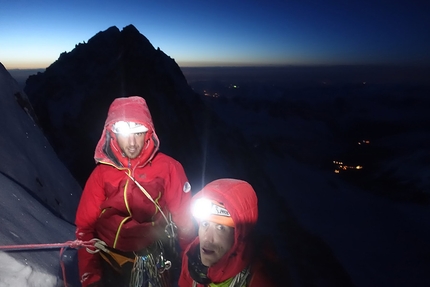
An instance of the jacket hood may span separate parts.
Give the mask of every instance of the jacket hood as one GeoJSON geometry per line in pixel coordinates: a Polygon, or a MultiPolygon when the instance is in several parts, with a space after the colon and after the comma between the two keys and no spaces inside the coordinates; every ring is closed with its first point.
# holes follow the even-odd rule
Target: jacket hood
{"type": "MultiPolygon", "coordinates": [[[[192,198],[192,205],[198,198],[205,198],[221,202],[230,214],[234,222],[235,228],[234,243],[230,250],[216,263],[212,266],[208,268],[207,276],[215,283],[222,282],[234,276],[243,270],[249,263],[251,253],[249,249],[252,248],[250,240],[251,232],[256,224],[258,217],[258,202],[256,194],[254,190],[250,184],[244,181],[236,179],[218,179],[208,184],[192,198]]],[[[196,246],[199,242],[198,236],[192,245],[196,246]]]]}
{"type": "Polygon", "coordinates": [[[123,97],[115,99],[110,106],[101,137],[96,147],[94,156],[96,163],[103,162],[113,164],[118,167],[124,166],[125,159],[123,157],[116,140],[116,135],[112,131],[112,126],[119,121],[134,122],[145,126],[148,130],[145,136],[145,143],[141,153],[137,159],[136,159],[139,165],[144,165],[150,161],[158,150],[159,148],[159,140],[157,135],[156,135],[151,115],[145,100],[141,97],[137,96],[131,96],[129,97],[123,97]]]}

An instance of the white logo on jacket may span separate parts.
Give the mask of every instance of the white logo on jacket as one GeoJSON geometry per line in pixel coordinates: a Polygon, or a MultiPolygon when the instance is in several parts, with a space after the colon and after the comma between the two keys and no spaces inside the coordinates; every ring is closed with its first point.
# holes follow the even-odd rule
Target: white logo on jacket
{"type": "Polygon", "coordinates": [[[185,182],[184,187],[183,185],[183,190],[186,194],[187,193],[191,190],[191,186],[189,182],[185,182]]]}

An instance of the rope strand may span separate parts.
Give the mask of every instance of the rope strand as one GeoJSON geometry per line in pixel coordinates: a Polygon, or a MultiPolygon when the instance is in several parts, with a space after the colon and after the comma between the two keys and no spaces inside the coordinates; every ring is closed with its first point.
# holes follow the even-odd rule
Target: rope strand
{"type": "Polygon", "coordinates": [[[89,252],[95,253],[98,252],[102,245],[107,245],[99,239],[95,238],[89,241],[76,240],[72,241],[68,241],[64,243],[35,244],[10,245],[6,245],[0,246],[0,250],[11,251],[26,250],[30,250],[51,249],[60,248],[60,264],[63,278],[64,286],[67,287],[66,273],[64,263],[62,259],[63,255],[67,248],[72,248],[77,249],[83,247],[89,252]]]}

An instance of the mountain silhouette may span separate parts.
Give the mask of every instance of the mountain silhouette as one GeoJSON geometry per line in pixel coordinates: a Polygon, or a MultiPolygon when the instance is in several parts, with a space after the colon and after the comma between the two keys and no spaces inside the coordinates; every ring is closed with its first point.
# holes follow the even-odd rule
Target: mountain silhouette
{"type": "Polygon", "coordinates": [[[132,95],[139,95],[145,98],[151,110],[156,130],[160,137],[161,150],[175,157],[189,167],[190,158],[202,157],[199,148],[199,137],[192,116],[197,111],[203,112],[204,106],[198,95],[193,92],[175,61],[160,50],[154,48],[148,40],[133,26],[129,25],[121,31],[115,27],[111,27],[105,31],[98,33],[86,43],[79,43],[70,53],[62,53],[57,61],[48,67],[45,72],[30,76],[26,83],[25,90],[39,118],[40,124],[57,153],[78,180],[82,186],[94,167],[93,152],[101,133],[108,108],[114,98],[132,95]],[[184,158],[181,154],[188,154],[184,158]]]}

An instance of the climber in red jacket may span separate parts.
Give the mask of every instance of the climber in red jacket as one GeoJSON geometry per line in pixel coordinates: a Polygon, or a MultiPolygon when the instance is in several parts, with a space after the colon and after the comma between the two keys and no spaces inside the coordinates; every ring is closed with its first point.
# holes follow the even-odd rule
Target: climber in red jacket
{"type": "Polygon", "coordinates": [[[254,190],[250,184],[241,180],[224,178],[216,180],[208,184],[194,196],[191,203],[193,215],[198,223],[198,235],[185,251],[182,261],[182,268],[179,280],[179,287],[200,287],[207,286],[230,287],[260,287],[289,286],[283,278],[283,273],[285,269],[279,272],[280,262],[274,253],[269,241],[262,241],[253,233],[258,217],[258,211],[257,198],[254,190]]]}
{"type": "Polygon", "coordinates": [[[175,242],[170,239],[177,238],[182,251],[195,236],[195,229],[190,211],[191,187],[181,164],[174,159],[158,151],[160,143],[155,131],[150,112],[145,100],[141,97],[133,96],[115,99],[110,107],[101,137],[95,149],[95,160],[97,164],[86,183],[81,197],[76,216],[76,238],[85,241],[93,240],[97,242],[95,251],[83,249],[78,249],[78,263],[82,286],[128,286],[133,279],[137,285],[150,283],[154,286],[169,286],[164,276],[171,263],[167,257],[169,253],[174,254],[175,242]]]}

